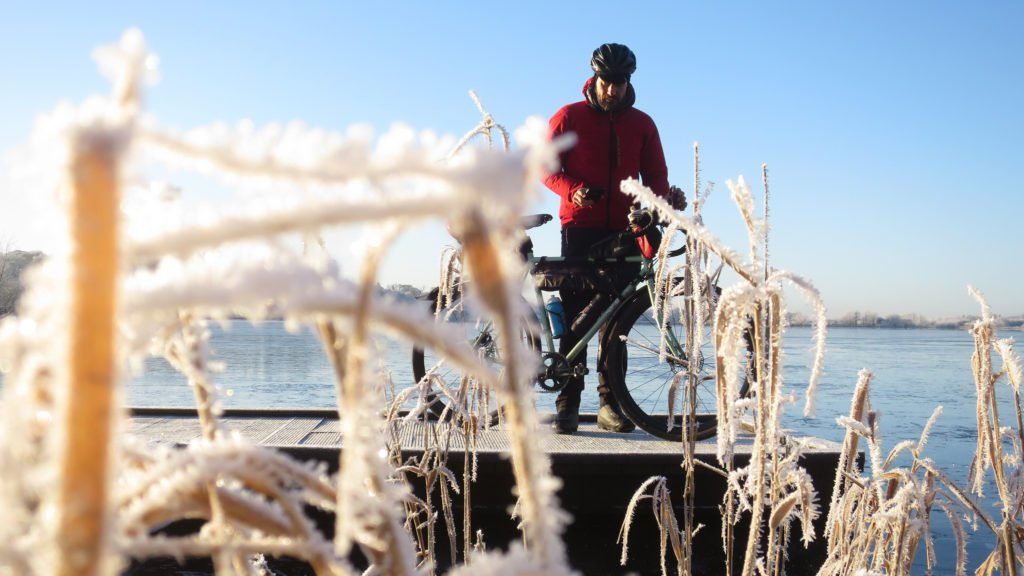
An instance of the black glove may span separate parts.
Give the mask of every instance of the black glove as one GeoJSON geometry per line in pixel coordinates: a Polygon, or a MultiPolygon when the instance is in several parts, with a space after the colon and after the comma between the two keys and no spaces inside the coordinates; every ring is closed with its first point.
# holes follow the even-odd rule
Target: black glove
{"type": "Polygon", "coordinates": [[[687,202],[685,192],[680,188],[676,186],[670,186],[668,195],[666,199],[671,206],[678,211],[683,211],[687,206],[687,202]]]}
{"type": "Polygon", "coordinates": [[[630,226],[634,232],[647,229],[652,225],[653,215],[651,211],[646,209],[633,209],[628,216],[628,221],[630,226]]]}

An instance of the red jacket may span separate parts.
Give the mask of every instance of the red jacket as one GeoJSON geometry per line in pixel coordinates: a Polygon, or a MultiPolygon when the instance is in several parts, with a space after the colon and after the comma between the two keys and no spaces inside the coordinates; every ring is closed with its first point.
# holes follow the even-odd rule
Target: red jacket
{"type": "Polygon", "coordinates": [[[669,188],[666,163],[659,134],[654,122],[648,115],[632,106],[636,96],[631,84],[622,104],[615,111],[607,112],[597,106],[590,78],[584,85],[583,92],[586,100],[562,107],[549,121],[549,138],[554,138],[564,133],[573,132],[578,136],[575,146],[561,155],[561,170],[546,177],[543,183],[561,197],[559,215],[563,227],[584,227],[624,231],[632,202],[620,189],[621,180],[640,177],[643,183],[659,195],[666,196],[669,188]],[[572,193],[584,186],[603,189],[606,193],[592,206],[582,209],[571,202],[572,193]]]}

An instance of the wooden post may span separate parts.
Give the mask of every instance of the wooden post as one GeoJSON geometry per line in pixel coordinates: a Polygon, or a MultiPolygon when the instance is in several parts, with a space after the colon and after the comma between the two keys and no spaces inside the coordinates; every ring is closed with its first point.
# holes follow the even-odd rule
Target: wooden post
{"type": "Polygon", "coordinates": [[[99,573],[103,567],[108,511],[108,486],[116,394],[115,320],[118,262],[118,215],[119,207],[117,142],[112,139],[79,135],[73,144],[70,173],[70,225],[72,245],[70,272],[69,346],[59,433],[63,435],[60,453],[60,475],[58,545],[60,549],[57,575],[89,575],[99,573]]]}

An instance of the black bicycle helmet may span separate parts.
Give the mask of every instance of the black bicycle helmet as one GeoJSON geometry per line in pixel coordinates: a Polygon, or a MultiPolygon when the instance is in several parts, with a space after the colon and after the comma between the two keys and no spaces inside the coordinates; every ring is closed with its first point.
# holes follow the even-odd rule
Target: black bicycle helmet
{"type": "Polygon", "coordinates": [[[593,70],[599,77],[615,80],[623,79],[627,80],[636,71],[636,58],[633,52],[625,45],[614,43],[607,43],[602,45],[593,52],[591,64],[593,70]]]}

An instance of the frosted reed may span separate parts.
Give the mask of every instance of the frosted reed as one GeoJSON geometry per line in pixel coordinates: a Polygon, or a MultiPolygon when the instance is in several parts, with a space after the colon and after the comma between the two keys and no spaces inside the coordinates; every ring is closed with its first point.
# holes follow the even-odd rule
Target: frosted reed
{"type": "Polygon", "coordinates": [[[1021,378],[1020,359],[1013,350],[1013,340],[997,340],[994,319],[990,308],[982,293],[970,285],[968,291],[981,307],[982,317],[973,324],[970,331],[974,339],[975,348],[971,361],[977,396],[978,443],[969,476],[971,491],[981,497],[985,474],[992,471],[1001,506],[1002,522],[996,534],[996,547],[979,568],[978,573],[989,574],[997,570],[1002,574],[1016,575],[1024,566],[1024,533],[1019,529],[1024,523],[1024,438],[1024,430],[1019,390],[1021,378]],[[998,407],[996,384],[1005,376],[1010,385],[1017,422],[1016,434],[1001,425],[998,407]],[[1003,369],[996,372],[992,360],[993,351],[1002,358],[1003,369]]]}
{"type": "MultiPolygon", "coordinates": [[[[763,573],[776,574],[783,569],[791,521],[800,520],[805,546],[814,538],[812,521],[818,514],[817,493],[807,473],[797,463],[804,446],[786,435],[780,424],[784,405],[792,400],[782,394],[781,344],[785,321],[781,282],[793,283],[817,310],[816,353],[807,390],[806,413],[813,413],[813,397],[823,369],[825,314],[819,295],[809,281],[787,272],[769,270],[761,255],[768,249],[760,245],[768,225],[755,214],[753,198],[742,176],[737,182],[727,182],[748,232],[750,258],[746,260],[720,243],[697,219],[678,215],[667,202],[631,178],[622,182],[621,191],[654,208],[662,219],[686,231],[691,258],[704,263],[705,251],[716,256],[743,280],[724,290],[716,302],[709,296],[709,308],[713,308],[713,327],[716,367],[718,434],[718,458],[729,480],[723,508],[723,543],[726,553],[726,574],[732,570],[732,527],[746,511],[751,517],[743,564],[743,574],[763,573]],[[733,467],[733,451],[747,411],[752,411],[754,436],[750,464],[738,470],[733,467]],[[739,398],[741,378],[751,379],[752,399],[739,398]]],[[[703,301],[702,284],[712,276],[698,268],[691,268],[680,292],[688,295],[689,307],[683,314],[688,326],[699,326],[702,318],[696,316],[703,301]]],[[[695,185],[699,183],[699,157],[695,150],[695,185]]],[[[702,336],[687,329],[687,337],[697,343],[702,336]]],[[[693,359],[695,351],[691,348],[687,351],[693,359]]],[[[683,466],[692,471],[692,463],[683,466]]]]}
{"type": "MultiPolygon", "coordinates": [[[[1,360],[6,370],[0,440],[0,502],[10,518],[0,529],[0,565],[21,574],[98,573],[111,570],[129,557],[195,554],[212,556],[218,573],[251,573],[266,565],[261,553],[302,557],[320,574],[353,574],[345,554],[358,544],[380,572],[418,574],[433,563],[433,523],[425,551],[409,519],[423,512],[436,518],[431,502],[413,497],[399,477],[415,468],[393,464],[377,404],[382,382],[371,370],[370,330],[388,332],[435,349],[481,387],[497,389],[508,410],[529,552],[484,553],[478,561],[522,572],[540,565],[545,573],[568,573],[560,535],[564,520],[558,508],[549,463],[533,441],[538,424],[527,387],[529,363],[512,336],[521,330],[510,295],[518,271],[494,258],[509,242],[494,235],[524,204],[539,174],[551,168],[570,139],[547,143],[542,120],[532,120],[515,132],[522,148],[510,149],[510,137],[472,96],[484,117],[482,129],[501,131],[506,152],[466,149],[445,162],[454,141],[399,126],[377,139],[360,126],[340,135],[294,123],[258,129],[244,121],[231,128],[220,124],[179,134],[142,115],[142,84],[155,75],[155,60],[137,31],[129,31],[118,45],[96,51],[103,70],[113,79],[113,95],[63,107],[40,123],[36,142],[71,183],[71,257],[57,255],[26,276],[28,287],[17,317],[0,322],[1,360]],[[340,424],[346,437],[341,471],[336,478],[240,440],[220,425],[215,386],[207,374],[205,318],[222,320],[235,313],[256,320],[280,313],[292,327],[303,321],[318,326],[337,373],[340,424]],[[369,258],[358,283],[347,281],[330,255],[297,255],[278,237],[288,235],[316,240],[321,229],[359,224],[396,234],[423,218],[452,219],[455,228],[468,227],[474,269],[493,282],[477,293],[494,315],[515,366],[500,379],[451,327],[433,322],[432,311],[375,296],[372,288],[387,241],[369,258]],[[204,438],[181,450],[148,449],[127,436],[115,441],[122,362],[138,363],[147,353],[165,354],[193,385],[204,438]],[[301,192],[285,198],[268,194],[175,217],[173,197],[147,216],[130,201],[120,205],[117,193],[129,172],[133,183],[144,177],[143,157],[215,177],[233,187],[301,192]],[[174,538],[150,535],[153,526],[189,516],[207,521],[198,534],[174,538]],[[327,542],[303,512],[308,503],[337,514],[337,543],[327,542]],[[70,354],[55,346],[66,327],[61,311],[72,309],[70,354]],[[122,237],[118,211],[123,207],[126,223],[122,237]],[[88,325],[90,353],[84,353],[85,330],[88,325]]],[[[451,490],[460,491],[454,475],[444,464],[445,441],[417,468],[431,486],[439,486],[450,539],[454,544],[451,490]]],[[[143,186],[135,194],[162,194],[160,186],[143,186]]],[[[469,554],[471,526],[467,515],[464,553],[469,554]]],[[[470,389],[463,387],[448,398],[465,401],[470,389]]],[[[465,487],[473,474],[467,457],[465,487]]],[[[475,428],[466,428],[467,446],[475,428]]]]}
{"type": "Polygon", "coordinates": [[[618,542],[622,544],[621,565],[625,566],[628,558],[629,535],[636,508],[641,501],[647,499],[651,500],[651,508],[658,526],[660,537],[660,566],[662,576],[668,576],[666,560],[669,547],[671,548],[677,563],[677,573],[681,575],[690,573],[690,565],[687,548],[692,547],[692,538],[700,528],[689,530],[680,530],[674,512],[667,479],[661,475],[648,479],[637,489],[627,506],[625,517],[619,533],[618,542]]]}
{"type": "Polygon", "coordinates": [[[518,262],[513,260],[513,251],[508,249],[510,242],[501,243],[498,235],[484,227],[482,219],[472,212],[466,221],[462,236],[466,260],[473,275],[475,290],[488,310],[494,315],[499,341],[507,358],[498,392],[506,413],[505,419],[510,432],[512,459],[526,539],[541,566],[549,573],[566,571],[566,553],[560,536],[567,518],[558,508],[555,494],[560,482],[551,475],[549,458],[540,448],[536,437],[547,430],[539,426],[536,411],[529,393],[533,372],[524,368],[531,365],[519,335],[524,327],[514,320],[520,316],[516,305],[518,288],[514,279],[521,277],[517,272],[518,262]]]}
{"type": "Polygon", "coordinates": [[[956,574],[965,574],[966,537],[960,517],[964,513],[976,514],[986,522],[991,523],[971,500],[942,474],[923,453],[931,429],[941,413],[941,407],[937,408],[925,424],[919,440],[898,442],[883,459],[877,416],[869,410],[871,372],[861,370],[852,403],[850,416],[837,418],[837,423],[847,430],[836,478],[826,529],[828,556],[818,575],[854,575],[870,571],[896,575],[909,575],[919,547],[924,543],[926,571],[931,575],[936,566],[931,527],[931,516],[935,507],[946,516],[953,530],[957,555],[956,574]],[[854,462],[859,438],[867,442],[872,474],[863,477],[854,462]],[[908,450],[912,459],[909,467],[896,466],[897,456],[908,450]]]}
{"type": "Polygon", "coordinates": [[[996,340],[992,311],[979,291],[971,287],[968,291],[980,304],[982,316],[970,328],[976,344],[971,360],[977,395],[978,445],[968,480],[970,491],[980,496],[986,471],[992,470],[1001,505],[1002,523],[998,525],[972,498],[968,491],[956,486],[923,452],[931,430],[941,413],[941,406],[928,419],[917,442],[899,441],[883,460],[877,418],[867,409],[870,372],[862,370],[849,417],[838,418],[838,423],[848,429],[836,480],[826,533],[829,540],[829,557],[819,574],[855,574],[868,570],[890,574],[909,574],[919,546],[924,543],[926,569],[932,574],[936,561],[929,520],[935,507],[949,519],[956,543],[956,574],[966,574],[966,533],[960,515],[976,519],[996,536],[996,546],[977,567],[975,574],[1016,574],[1021,569],[1024,553],[1019,528],[1024,507],[1020,405],[1019,397],[1020,363],[1010,339],[996,340]],[[995,384],[1005,375],[1013,394],[1018,427],[1016,431],[1000,426],[995,384]],[[867,441],[872,472],[870,477],[858,477],[851,460],[856,451],[858,437],[867,441]],[[897,455],[909,451],[913,459],[909,467],[896,467],[897,455]],[[992,362],[993,350],[1003,359],[1003,370],[996,371],[992,362]]]}
{"type": "Polygon", "coordinates": [[[57,505],[59,515],[57,541],[60,551],[54,573],[63,575],[100,573],[110,570],[106,541],[111,520],[108,509],[110,470],[114,464],[113,437],[116,427],[114,416],[119,409],[118,391],[114,384],[117,377],[115,322],[118,272],[119,142],[101,133],[81,131],[71,143],[70,187],[71,237],[75,249],[70,256],[70,298],[67,372],[60,371],[62,382],[58,418],[65,423],[59,472],[62,485],[57,505]]]}
{"type": "Polygon", "coordinates": [[[466,134],[462,138],[452,149],[448,156],[449,160],[453,158],[476,136],[481,135],[485,137],[490,149],[493,145],[493,138],[492,133],[495,129],[500,133],[504,150],[508,151],[510,148],[510,138],[506,129],[501,125],[495,122],[493,116],[485,109],[476,93],[472,90],[468,93],[482,115],[482,119],[480,123],[466,134]]]}

